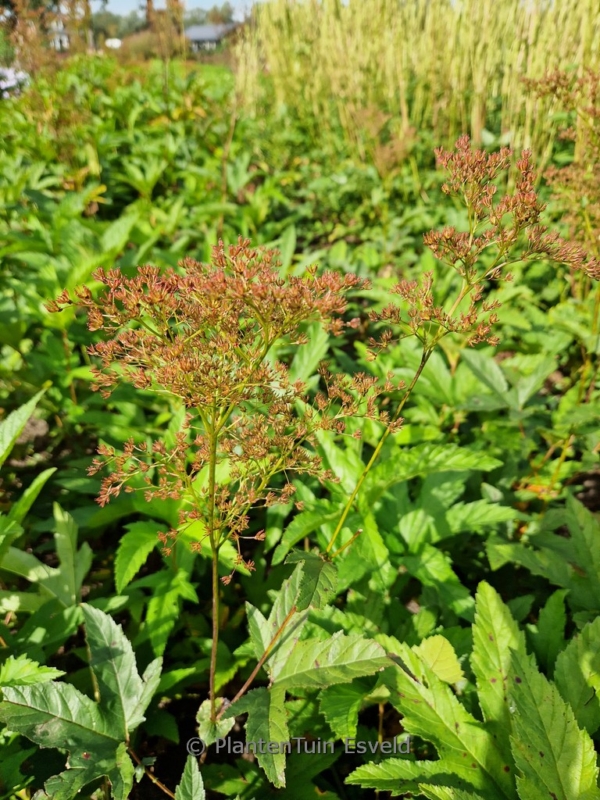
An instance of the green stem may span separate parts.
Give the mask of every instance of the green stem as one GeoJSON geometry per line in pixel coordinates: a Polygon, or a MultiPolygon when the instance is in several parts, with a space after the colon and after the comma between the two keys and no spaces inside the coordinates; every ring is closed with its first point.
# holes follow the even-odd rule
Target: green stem
{"type": "Polygon", "coordinates": [[[165,794],[171,798],[175,799],[175,795],[153,774],[137,755],[132,748],[128,748],[129,753],[137,764],[143,767],[144,773],[150,780],[157,787],[165,794]]]}
{"type": "Polygon", "coordinates": [[[211,433],[209,460],[209,510],[208,531],[211,548],[212,574],[212,633],[209,686],[210,710],[210,717],[212,721],[216,721],[216,701],[215,684],[217,661],[217,652],[219,633],[219,590],[218,560],[219,544],[215,527],[215,503],[216,481],[217,435],[213,429],[211,433]]]}
{"type": "Polygon", "coordinates": [[[330,553],[336,540],[340,533],[369,472],[378,458],[385,443],[391,431],[391,424],[397,421],[416,384],[419,379],[428,360],[433,350],[431,347],[423,351],[420,364],[413,378],[397,408],[388,426],[385,430],[369,461],[365,467],[357,482],[355,487],[344,508],[335,530],[325,552],[330,553]]]}
{"type": "MultiPolygon", "coordinates": [[[[284,631],[286,627],[296,612],[296,606],[292,606],[279,628],[274,635],[254,669],[242,687],[235,696],[229,705],[232,705],[244,695],[252,683],[262,667],[272,652],[274,646],[284,631]]],[[[217,716],[217,721],[219,720],[228,706],[222,706],[217,716]]]]}

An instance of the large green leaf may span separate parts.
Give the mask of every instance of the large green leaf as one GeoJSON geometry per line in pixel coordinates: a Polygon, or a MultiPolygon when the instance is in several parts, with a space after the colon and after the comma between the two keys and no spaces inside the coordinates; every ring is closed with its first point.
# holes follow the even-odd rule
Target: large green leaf
{"type": "Polygon", "coordinates": [[[198,765],[197,759],[191,756],[188,756],[180,784],[177,787],[175,793],[175,800],[205,800],[205,794],[203,782],[198,765]]]}
{"type": "Polygon", "coordinates": [[[44,389],[38,393],[25,404],[18,409],[10,413],[5,420],[0,423],[0,468],[10,453],[15,443],[33,412],[39,400],[46,390],[44,389]]]}
{"type": "Polygon", "coordinates": [[[497,746],[507,764],[511,762],[511,752],[509,739],[511,716],[508,700],[508,689],[513,652],[526,653],[525,637],[498,594],[488,583],[482,581],[478,588],[476,599],[476,614],[473,629],[473,652],[471,658],[471,665],[476,677],[479,703],[485,720],[495,736],[497,746]]]}
{"type": "Polygon", "coordinates": [[[273,564],[278,564],[282,562],[292,547],[326,523],[332,523],[339,519],[339,508],[332,509],[332,503],[321,500],[316,503],[316,507],[304,510],[297,514],[286,528],[280,541],[273,554],[273,564]]]}
{"type": "Polygon", "coordinates": [[[600,796],[597,786],[598,770],[593,742],[585,731],[578,728],[572,709],[561,697],[557,689],[537,670],[533,659],[515,652],[512,667],[514,678],[509,692],[515,709],[511,742],[516,765],[521,774],[516,778],[520,800],[545,800],[549,797],[559,800],[597,800],[600,796]]]}
{"type": "Polygon", "coordinates": [[[337,570],[333,564],[315,553],[295,552],[288,556],[285,563],[300,563],[302,567],[302,574],[300,584],[300,588],[296,602],[297,611],[302,611],[308,608],[321,609],[335,598],[335,594],[337,583],[337,570]]]}
{"type": "Polygon", "coordinates": [[[115,560],[115,583],[117,591],[120,595],[146,561],[149,555],[158,543],[157,532],[164,529],[164,526],[150,519],[127,524],[127,532],[120,540],[115,560]]]}
{"type": "Polygon", "coordinates": [[[52,474],[56,473],[56,468],[50,468],[40,473],[12,506],[8,514],[8,518],[19,524],[22,523],[26,515],[45,484],[52,474]]]}
{"type": "MultiPolygon", "coordinates": [[[[436,781],[441,784],[480,792],[489,800],[514,800],[514,782],[511,766],[502,755],[492,731],[466,710],[448,684],[440,680],[415,649],[411,650],[406,644],[398,643],[395,654],[399,663],[397,667],[384,673],[383,679],[390,692],[390,700],[403,716],[403,727],[409,733],[433,742],[438,752],[439,762],[419,761],[416,766],[424,769],[420,774],[417,770],[405,779],[427,784],[432,769],[438,774],[446,773],[447,779],[436,781]]],[[[397,790],[404,789],[404,784],[400,783],[397,790]]]]}
{"type": "Polygon", "coordinates": [[[528,638],[531,639],[538,663],[545,668],[548,674],[552,675],[558,654],[565,648],[565,640],[564,636],[567,619],[565,607],[565,596],[569,594],[567,590],[558,590],[550,596],[540,612],[537,626],[528,626],[528,638]]]}
{"type": "Polygon", "coordinates": [[[349,684],[336,684],[325,689],[320,693],[319,704],[320,710],[335,735],[341,739],[356,737],[359,712],[363,704],[365,695],[369,692],[363,685],[357,680],[349,684]]]}
{"type": "Polygon", "coordinates": [[[543,577],[553,584],[569,590],[568,601],[573,608],[600,612],[600,523],[577,499],[568,496],[566,510],[551,511],[545,516],[545,529],[530,536],[528,544],[508,542],[492,537],[487,544],[488,557],[494,570],[511,561],[525,567],[535,574],[543,577]],[[549,531],[563,525],[568,527],[570,536],[566,537],[549,531]]]}
{"type": "Polygon", "coordinates": [[[260,750],[269,750],[268,745],[262,748],[251,748],[253,752],[256,749],[256,757],[271,783],[278,788],[286,786],[285,775],[286,754],[285,745],[290,742],[285,705],[285,690],[276,686],[270,689],[262,687],[251,691],[231,706],[226,715],[232,717],[245,713],[249,714],[245,726],[247,743],[273,743],[271,749],[275,752],[260,752],[260,750]]]}
{"type": "Polygon", "coordinates": [[[409,793],[419,794],[421,785],[431,780],[438,780],[446,786],[459,788],[470,787],[468,782],[456,775],[452,774],[444,760],[436,761],[412,761],[408,759],[389,758],[379,763],[368,763],[356,769],[345,781],[349,784],[389,792],[394,796],[405,796],[409,793]]]}
{"type": "MultiPolygon", "coordinates": [[[[90,652],[90,666],[95,674],[103,708],[104,715],[112,730],[118,733],[126,743],[129,739],[129,732],[139,726],[143,719],[144,707],[140,708],[139,703],[143,697],[145,688],[145,681],[141,679],[137,671],[135,658],[131,644],[114,622],[110,616],[87,604],[82,604],[87,640],[90,652]]],[[[158,684],[161,659],[157,659],[150,665],[148,674],[151,678],[149,702],[158,684]]]]}
{"type": "Polygon", "coordinates": [[[507,381],[501,369],[492,356],[480,350],[463,349],[461,353],[461,358],[482,384],[488,388],[491,393],[503,406],[515,409],[519,409],[519,402],[516,390],[509,388],[507,381]]]}
{"type": "Polygon", "coordinates": [[[273,645],[265,667],[271,677],[277,674],[285,663],[300,634],[308,615],[308,606],[298,611],[298,604],[304,576],[304,565],[300,561],[290,577],[284,581],[279,591],[267,620],[257,613],[253,615],[251,630],[256,657],[260,658],[266,651],[268,647],[273,645]]]}
{"type": "Polygon", "coordinates": [[[347,683],[358,677],[372,674],[386,667],[389,662],[382,647],[373,640],[368,640],[358,635],[346,636],[339,631],[325,641],[306,640],[298,642],[289,654],[286,660],[271,677],[276,687],[288,688],[295,687],[320,688],[339,683],[347,683]]]}
{"type": "Polygon", "coordinates": [[[557,687],[564,700],[568,702],[575,715],[579,727],[586,729],[590,735],[594,734],[600,726],[600,616],[586,625],[557,657],[554,678],[557,687]]]}
{"type": "Polygon", "coordinates": [[[126,745],[110,729],[96,704],[69,684],[48,683],[41,685],[3,689],[3,700],[0,704],[0,718],[10,729],[23,734],[41,747],[51,747],[69,750],[68,770],[46,782],[46,792],[55,800],[71,800],[83,786],[101,776],[106,776],[111,782],[116,800],[126,800],[132,787],[133,780],[133,766],[126,752],[126,745]]]}
{"type": "Polygon", "coordinates": [[[292,381],[301,381],[305,384],[315,372],[321,360],[326,357],[328,349],[329,336],[320,323],[316,322],[309,325],[307,331],[308,343],[298,348],[291,363],[289,371],[289,379],[292,381]]]}
{"type": "Polygon", "coordinates": [[[379,463],[369,473],[365,481],[365,490],[366,502],[371,505],[395,484],[421,476],[431,475],[437,472],[460,471],[489,471],[501,466],[501,462],[485,453],[449,444],[440,444],[428,442],[411,447],[397,448],[386,460],[379,463]]]}
{"type": "Polygon", "coordinates": [[[57,599],[64,608],[75,606],[79,600],[83,581],[92,563],[93,553],[86,541],[77,550],[77,527],[72,517],[55,502],[54,511],[56,525],[55,542],[60,564],[59,568],[52,568],[43,563],[33,554],[14,547],[9,547],[7,552],[2,555],[2,568],[38,585],[42,599],[57,599]]]}
{"type": "Polygon", "coordinates": [[[65,673],[52,667],[42,666],[23,655],[18,657],[10,656],[0,667],[0,689],[17,686],[25,686],[48,682],[65,674],[65,673]]]}
{"type": "Polygon", "coordinates": [[[90,665],[100,690],[100,703],[96,703],[69,684],[52,681],[31,686],[14,686],[3,689],[3,699],[0,705],[0,719],[12,730],[21,733],[40,746],[67,750],[69,754],[66,770],[46,782],[46,793],[55,800],[70,800],[87,784],[105,775],[111,783],[113,798],[127,800],[133,784],[134,767],[127,753],[128,733],[143,720],[143,714],[158,683],[160,661],[155,662],[147,669],[143,681],[139,678],[130,645],[121,628],[107,615],[84,604],[83,611],[89,627],[87,633],[91,659],[90,665]]]}

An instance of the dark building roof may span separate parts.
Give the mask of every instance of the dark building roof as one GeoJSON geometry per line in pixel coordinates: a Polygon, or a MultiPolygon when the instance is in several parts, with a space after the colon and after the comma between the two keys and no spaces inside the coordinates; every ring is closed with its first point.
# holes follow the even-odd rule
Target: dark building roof
{"type": "Polygon", "coordinates": [[[223,24],[219,25],[195,25],[191,26],[185,30],[185,37],[191,41],[200,42],[219,42],[237,26],[234,24],[223,24]]]}

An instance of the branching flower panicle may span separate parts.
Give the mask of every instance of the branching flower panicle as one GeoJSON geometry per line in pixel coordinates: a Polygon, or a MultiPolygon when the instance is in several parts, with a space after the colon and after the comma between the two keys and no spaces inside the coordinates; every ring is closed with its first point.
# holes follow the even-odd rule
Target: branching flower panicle
{"type": "Polygon", "coordinates": [[[448,333],[461,333],[470,346],[484,341],[494,346],[499,341],[491,331],[497,320],[498,301],[486,299],[486,290],[490,283],[513,279],[507,267],[518,262],[544,257],[598,277],[599,262],[588,257],[581,247],[568,243],[541,224],[542,206],[535,191],[535,177],[530,152],[524,151],[516,164],[518,175],[514,192],[506,192],[498,199],[497,179],[511,167],[512,152],[505,148],[494,154],[471,149],[468,137],[464,136],[458,140],[454,151],[436,150],[437,163],[448,171],[449,177],[442,187],[443,192],[461,199],[467,208],[468,230],[459,232],[454,226],[427,233],[423,240],[438,260],[455,270],[463,283],[454,300],[441,304],[434,299],[433,273],[427,273],[418,281],[401,281],[392,291],[403,299],[402,305],[391,304],[371,315],[371,321],[391,324],[399,328],[399,335],[387,328],[379,339],[370,341],[372,356],[393,342],[408,336],[416,336],[427,350],[431,350],[448,333]]]}
{"type": "MultiPolygon", "coordinates": [[[[102,331],[109,337],[89,350],[102,361],[102,369],[95,369],[95,387],[106,397],[121,380],[178,398],[189,411],[169,450],[158,440],[150,453],[145,445],[127,441],[121,454],[103,444],[89,471],[93,474],[108,463],[113,471],[103,480],[98,502],[103,506],[122,491],[143,490],[148,497],[184,499],[179,528],[199,519],[216,550],[226,537],[237,542],[248,526],[248,512],[256,506],[288,501],[295,489],[288,480],[276,489],[271,482],[278,473],[304,473],[332,480],[316,453],[316,431],[329,430],[343,434],[347,417],[362,415],[380,419],[376,404],[378,389],[368,376],[333,376],[322,370],[325,392],[317,395],[314,406],[307,402],[304,385],[290,380],[287,365],[266,356],[281,338],[300,344],[306,341],[302,329],[305,323],[319,319],[334,335],[342,330],[347,290],[366,285],[356,277],[327,273],[319,276],[314,269],[284,282],[278,274],[275,251],[260,252],[241,239],[236,246],[214,248],[212,262],[209,266],[187,258],[182,263],[183,273],[144,266],[130,279],[117,270],[93,275],[107,288],[97,299],[87,287],[77,291],[75,301],[65,291],[50,308],[54,311],[73,303],[87,310],[89,329],[102,331]],[[227,465],[227,478],[219,482],[213,473],[218,462],[227,465]]],[[[172,549],[173,534],[165,544],[166,551],[172,549]]]]}
{"type": "Polygon", "coordinates": [[[149,449],[128,440],[121,454],[103,444],[90,470],[92,474],[108,462],[113,471],[104,479],[98,501],[102,506],[122,491],[144,490],[146,497],[182,499],[178,530],[160,534],[165,554],[169,554],[180,532],[197,522],[202,532],[195,546],[199,549],[206,537],[212,552],[212,639],[210,677],[211,720],[217,716],[215,682],[219,619],[219,550],[226,539],[238,546],[233,571],[220,579],[226,585],[240,566],[252,572],[255,563],[242,552],[243,539],[260,540],[265,534],[246,535],[251,508],[289,501],[294,492],[289,473],[303,473],[334,481],[334,476],[323,470],[316,450],[318,430],[344,433],[344,419],[361,413],[379,419],[375,398],[379,390],[366,375],[346,379],[321,374],[324,389],[312,406],[302,383],[290,380],[288,368],[272,351],[278,340],[304,345],[306,323],[319,320],[334,336],[342,331],[347,291],[367,285],[356,277],[308,270],[304,275],[283,280],[279,274],[275,251],[252,250],[249,241],[240,239],[237,245],[214,247],[210,265],[185,258],[180,272],[144,266],[130,279],[117,270],[93,275],[106,289],[96,299],[89,288],[78,289],[74,301],[66,291],[48,308],[55,311],[73,303],[87,311],[89,329],[103,332],[107,337],[89,350],[101,359],[102,368],[95,370],[95,387],[106,397],[121,380],[141,389],[150,389],[180,400],[187,412],[182,426],[169,447],[159,440],[149,449]],[[283,474],[283,484],[272,479],[283,474]]]}

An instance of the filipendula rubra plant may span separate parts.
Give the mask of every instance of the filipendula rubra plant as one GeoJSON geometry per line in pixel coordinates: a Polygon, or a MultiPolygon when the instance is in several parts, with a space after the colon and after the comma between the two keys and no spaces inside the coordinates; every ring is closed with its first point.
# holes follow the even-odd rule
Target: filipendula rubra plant
{"type": "MultiPolygon", "coordinates": [[[[141,266],[134,278],[126,278],[119,270],[97,271],[93,277],[106,287],[96,298],[88,287],[77,290],[75,300],[66,291],[48,308],[55,312],[72,303],[87,311],[90,330],[102,331],[106,338],[89,350],[102,360],[102,369],[95,368],[96,387],[106,397],[120,381],[128,381],[140,389],[152,389],[181,400],[188,412],[170,450],[160,441],[154,442],[151,454],[145,445],[128,441],[121,454],[102,444],[90,470],[91,475],[107,464],[113,471],[103,479],[98,502],[103,506],[122,491],[143,490],[148,497],[184,499],[179,528],[161,536],[167,555],[182,529],[194,522],[201,521],[212,552],[212,643],[210,673],[210,720],[217,720],[215,680],[219,622],[219,550],[228,539],[238,546],[237,564],[252,570],[255,564],[241,555],[240,542],[249,524],[250,509],[288,501],[295,490],[286,475],[293,471],[330,479],[314,449],[316,430],[344,431],[344,417],[362,414],[390,422],[376,412],[376,379],[359,374],[349,378],[321,372],[327,391],[316,396],[314,406],[307,404],[303,384],[289,381],[286,365],[273,356],[274,345],[282,339],[300,345],[307,341],[301,330],[305,323],[318,320],[335,334],[341,331],[347,291],[365,285],[355,277],[309,270],[301,277],[279,278],[274,251],[260,252],[241,239],[234,247],[215,246],[210,265],[187,259],[181,263],[181,272],[141,266]],[[283,472],[286,476],[282,486],[273,488],[273,477],[283,472]],[[218,468],[226,466],[227,480],[218,480],[218,468]]],[[[263,532],[245,538],[262,539],[263,532]]],[[[232,575],[220,579],[228,584],[232,575]]]]}
{"type": "Polygon", "coordinates": [[[459,336],[463,344],[472,346],[481,342],[496,345],[499,340],[492,332],[500,302],[485,297],[498,282],[513,280],[509,270],[511,264],[543,258],[562,263],[595,279],[600,278],[600,260],[589,256],[581,246],[567,242],[541,224],[541,215],[544,209],[537,196],[531,153],[525,150],[516,164],[517,175],[515,192],[502,194],[497,200],[499,181],[507,176],[513,162],[513,153],[507,147],[492,155],[480,150],[472,150],[467,135],[456,141],[455,151],[436,149],[437,164],[448,172],[448,178],[441,188],[444,193],[459,200],[466,206],[468,223],[464,232],[452,227],[426,233],[424,242],[438,260],[456,272],[457,278],[446,298],[437,295],[432,272],[425,273],[421,280],[403,280],[390,290],[401,298],[401,304],[393,303],[370,315],[371,323],[386,326],[379,338],[370,340],[371,358],[375,359],[378,352],[406,337],[416,337],[422,345],[421,361],[417,370],[391,417],[392,426],[386,428],[347,502],[327,547],[330,554],[368,474],[378,458],[387,438],[401,420],[400,415],[431,355],[443,338],[449,335],[459,336]]]}

